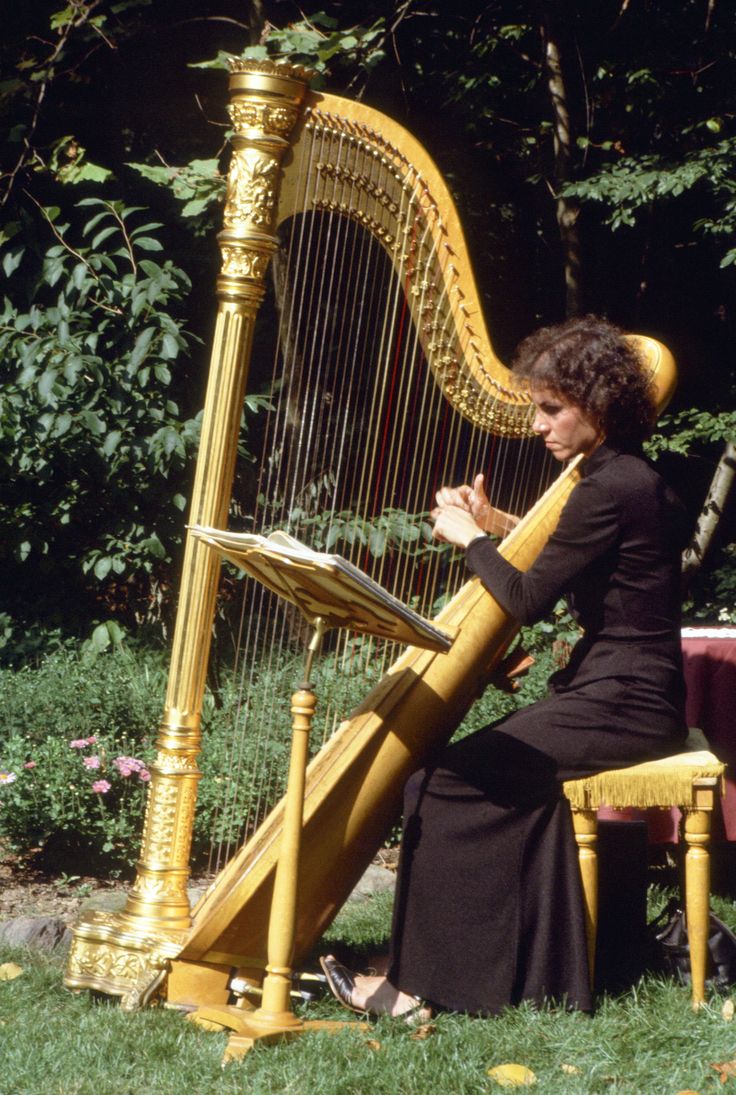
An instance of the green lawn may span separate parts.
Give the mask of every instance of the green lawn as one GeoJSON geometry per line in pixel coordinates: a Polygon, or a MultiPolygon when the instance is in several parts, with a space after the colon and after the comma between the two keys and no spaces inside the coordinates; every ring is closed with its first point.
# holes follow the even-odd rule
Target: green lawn
{"type": "MultiPolygon", "coordinates": [[[[287,1045],[258,1048],[242,1061],[220,1067],[226,1036],[197,1028],[173,1011],[161,1008],[125,1015],[113,1002],[93,998],[90,993],[70,994],[62,985],[63,961],[32,954],[0,951],[0,961],[16,961],[26,969],[17,979],[0,983],[0,1095],[216,1095],[297,1092],[304,1095],[416,1095],[494,1092],[503,1090],[486,1074],[489,1068],[505,1062],[521,1062],[536,1073],[538,1095],[594,1095],[599,1092],[633,1095],[676,1095],[681,1092],[736,1092],[736,1078],[728,1078],[724,1086],[712,1064],[736,1059],[736,1025],[722,1017],[724,997],[715,997],[697,1016],[690,1010],[688,989],[650,976],[619,998],[603,997],[594,1017],[522,1008],[488,1021],[440,1014],[427,1038],[415,1039],[410,1028],[388,1018],[375,1023],[369,1033],[346,1029],[338,1035],[308,1034],[287,1045]]],[[[329,933],[326,945],[351,944],[368,951],[385,937],[389,900],[384,895],[344,912],[329,933]]],[[[327,998],[307,1007],[305,1014],[314,1018],[345,1018],[349,1015],[327,998]]],[[[733,924],[736,918],[733,900],[715,900],[716,911],[733,924]]]]}

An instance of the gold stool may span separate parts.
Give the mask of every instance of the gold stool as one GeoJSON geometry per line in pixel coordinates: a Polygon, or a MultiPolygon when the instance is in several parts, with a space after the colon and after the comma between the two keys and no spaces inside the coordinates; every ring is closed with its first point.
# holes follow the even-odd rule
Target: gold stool
{"type": "Polygon", "coordinates": [[[593,982],[598,913],[597,812],[602,804],[614,808],[678,807],[684,816],[682,828],[686,845],[685,870],[685,896],[692,979],[692,1006],[695,1011],[704,1003],[705,995],[710,884],[710,858],[709,849],[711,818],[716,792],[723,793],[724,764],[705,748],[698,748],[706,742],[699,731],[692,731],[687,742],[696,748],[668,758],[565,782],[564,792],[571,806],[583,887],[590,975],[593,982]]]}

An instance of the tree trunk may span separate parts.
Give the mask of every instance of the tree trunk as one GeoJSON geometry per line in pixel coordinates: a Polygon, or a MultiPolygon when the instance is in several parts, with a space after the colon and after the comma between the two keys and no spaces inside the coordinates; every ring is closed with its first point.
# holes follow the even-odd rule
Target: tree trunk
{"type": "Polygon", "coordinates": [[[543,12],[541,25],[545,69],[553,120],[554,142],[554,167],[552,189],[555,205],[556,218],[562,244],[566,298],[566,316],[571,317],[581,314],[580,264],[580,244],[577,226],[578,204],[563,197],[561,192],[569,178],[572,159],[572,136],[567,91],[562,68],[559,38],[555,24],[548,12],[543,12]]]}
{"type": "Polygon", "coordinates": [[[684,577],[688,580],[695,574],[700,567],[710,546],[730,493],[736,480],[736,444],[728,442],[717,465],[690,544],[683,554],[682,568],[684,577]]]}

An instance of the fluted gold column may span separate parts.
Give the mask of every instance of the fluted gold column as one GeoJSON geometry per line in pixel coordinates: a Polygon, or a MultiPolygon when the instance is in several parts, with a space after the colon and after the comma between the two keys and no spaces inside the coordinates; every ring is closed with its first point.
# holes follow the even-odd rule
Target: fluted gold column
{"type": "MultiPolygon", "coordinates": [[[[67,970],[67,986],[92,988],[122,996],[130,1008],[145,1002],[164,977],[168,958],[175,954],[191,922],[187,891],[190,849],[199,771],[196,763],[201,743],[201,712],[219,572],[219,555],[188,534],[185,551],[167,694],[151,777],[141,853],[136,879],[121,915],[92,914],[76,930],[67,970]]],[[[232,61],[230,114],[235,131],[222,230],[218,238],[223,262],[217,286],[218,311],[189,523],[226,528],[255,318],[263,298],[266,267],[277,246],[275,227],[281,164],[306,93],[308,74],[298,66],[232,61]]]]}

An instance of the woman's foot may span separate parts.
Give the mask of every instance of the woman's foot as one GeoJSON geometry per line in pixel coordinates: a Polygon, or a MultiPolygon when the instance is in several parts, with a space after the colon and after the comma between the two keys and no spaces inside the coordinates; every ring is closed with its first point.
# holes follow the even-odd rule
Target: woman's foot
{"type": "Polygon", "coordinates": [[[431,1018],[431,1010],[422,1004],[421,1000],[397,989],[384,976],[368,976],[356,975],[340,964],[332,955],[320,959],[330,989],[340,1003],[354,1011],[377,1015],[388,1015],[394,1017],[403,1017],[406,1021],[421,1022],[431,1018]]]}

